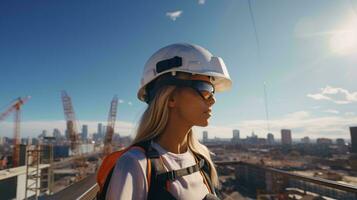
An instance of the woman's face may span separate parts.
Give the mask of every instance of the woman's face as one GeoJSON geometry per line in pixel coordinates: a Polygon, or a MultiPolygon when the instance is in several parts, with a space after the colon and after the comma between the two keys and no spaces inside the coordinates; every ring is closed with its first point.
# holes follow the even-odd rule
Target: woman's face
{"type": "MultiPolygon", "coordinates": [[[[204,99],[195,89],[187,87],[178,88],[173,97],[174,101],[173,106],[171,106],[173,111],[177,114],[177,117],[185,123],[191,126],[203,126],[203,127],[208,125],[208,121],[211,116],[211,112],[212,106],[216,101],[213,95],[208,99],[204,99]]],[[[198,75],[194,75],[189,79],[194,80],[200,80],[208,82],[211,82],[209,76],[198,75]]]]}

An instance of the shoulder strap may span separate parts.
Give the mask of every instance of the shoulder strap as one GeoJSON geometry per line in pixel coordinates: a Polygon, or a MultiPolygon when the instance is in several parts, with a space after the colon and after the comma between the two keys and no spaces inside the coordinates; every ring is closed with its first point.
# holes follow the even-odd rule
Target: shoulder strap
{"type": "Polygon", "coordinates": [[[151,169],[151,175],[150,179],[151,185],[149,186],[149,190],[147,198],[149,200],[176,200],[176,199],[167,189],[167,181],[160,180],[160,182],[157,178],[157,171],[155,168],[155,166],[159,163],[155,161],[160,160],[160,158],[148,158],[149,161],[153,167],[151,169]]]}
{"type": "MultiPolygon", "coordinates": [[[[216,190],[211,180],[210,174],[211,170],[209,165],[207,161],[205,161],[204,166],[202,168],[202,173],[205,179],[205,180],[207,183],[212,194],[217,195],[216,190]]],[[[193,153],[196,158],[197,159],[201,159],[205,160],[205,159],[202,155],[194,153],[193,153]]]]}
{"type": "Polygon", "coordinates": [[[103,186],[103,190],[99,193],[98,192],[97,199],[100,200],[105,200],[106,198],[106,193],[111,179],[113,171],[114,171],[114,167],[113,167],[108,174],[104,184],[103,186]]]}
{"type": "Polygon", "coordinates": [[[200,171],[203,167],[205,163],[204,159],[201,159],[199,162],[194,165],[184,168],[178,170],[174,170],[166,172],[159,172],[157,175],[157,179],[160,181],[164,181],[168,180],[173,181],[180,177],[184,176],[200,171]]]}
{"type": "Polygon", "coordinates": [[[144,141],[137,144],[136,145],[141,147],[146,150],[145,151],[146,156],[148,161],[148,174],[147,178],[149,189],[147,199],[150,200],[176,200],[176,198],[168,191],[166,186],[167,182],[165,181],[159,181],[157,178],[158,171],[159,172],[165,171],[163,163],[157,150],[151,147],[151,140],[147,141],[144,141]]]}
{"type": "MultiPolygon", "coordinates": [[[[180,177],[184,176],[200,171],[202,171],[205,179],[210,187],[212,193],[215,194],[215,190],[211,182],[210,177],[210,169],[208,164],[202,156],[194,154],[194,155],[198,161],[196,164],[186,168],[171,171],[167,172],[164,167],[163,163],[157,150],[151,147],[151,140],[148,140],[135,144],[128,148],[137,147],[141,147],[145,152],[148,162],[147,174],[147,178],[149,189],[147,199],[149,200],[153,199],[158,200],[177,200],[167,189],[167,184],[169,181],[173,181],[180,177]]],[[[109,185],[110,181],[114,168],[113,166],[108,174],[104,184],[103,191],[99,194],[98,199],[105,199],[106,195],[106,191],[109,185]]]]}
{"type": "MultiPolygon", "coordinates": [[[[105,157],[97,173],[97,183],[101,186],[100,190],[97,195],[97,199],[100,200],[105,200],[106,196],[106,194],[115,166],[117,160],[126,152],[132,148],[138,147],[138,148],[143,150],[146,151],[144,147],[139,145],[133,145],[121,151],[114,152],[105,157]]],[[[149,179],[148,176],[147,179],[149,179]]]]}
{"type": "Polygon", "coordinates": [[[215,191],[210,179],[209,172],[210,172],[208,164],[203,157],[199,157],[194,154],[197,164],[178,170],[166,171],[162,160],[157,150],[151,147],[152,148],[147,148],[147,155],[148,161],[152,167],[151,172],[150,182],[152,183],[149,188],[148,199],[155,199],[162,200],[160,199],[173,200],[177,199],[168,191],[168,183],[175,180],[180,177],[185,176],[199,171],[203,173],[203,177],[206,181],[211,192],[215,195],[215,191]]]}

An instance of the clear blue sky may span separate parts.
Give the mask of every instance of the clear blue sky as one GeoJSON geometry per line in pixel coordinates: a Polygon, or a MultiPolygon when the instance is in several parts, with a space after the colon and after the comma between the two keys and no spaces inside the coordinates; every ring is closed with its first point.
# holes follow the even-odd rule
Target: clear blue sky
{"type": "MultiPolygon", "coordinates": [[[[95,122],[107,120],[110,100],[115,93],[124,102],[119,105],[118,120],[132,124],[136,123],[145,107],[135,96],[144,64],[150,55],[163,46],[177,42],[187,42],[201,45],[224,59],[234,82],[232,90],[218,95],[211,124],[207,129],[215,136],[230,137],[232,128],[240,129],[243,135],[249,135],[253,130],[261,136],[266,136],[266,116],[264,102],[263,82],[267,82],[268,106],[271,130],[278,138],[280,128],[291,128],[296,137],[307,135],[314,137],[348,137],[348,126],[357,124],[357,86],[355,79],[357,72],[357,0],[334,0],[298,1],[270,0],[264,1],[250,0],[255,22],[258,44],[249,8],[248,0],[215,0],[197,1],[193,0],[129,1],[49,1],[1,1],[0,9],[0,113],[15,98],[28,95],[33,96],[23,108],[22,121],[31,124],[22,129],[22,136],[37,135],[42,128],[32,122],[50,122],[64,119],[60,95],[60,90],[66,90],[72,98],[78,121],[95,122]],[[174,21],[169,15],[175,12],[179,14],[174,21]]],[[[11,115],[6,121],[0,123],[0,136],[11,135],[11,115]]]]}

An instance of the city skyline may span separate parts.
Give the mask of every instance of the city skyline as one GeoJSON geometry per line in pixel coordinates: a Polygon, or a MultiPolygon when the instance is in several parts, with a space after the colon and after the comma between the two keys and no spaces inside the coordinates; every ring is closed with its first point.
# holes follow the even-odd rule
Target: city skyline
{"type": "MultiPolygon", "coordinates": [[[[274,133],[270,132],[264,135],[264,133],[257,133],[253,131],[244,133],[241,135],[241,131],[238,129],[232,129],[230,135],[228,134],[222,137],[216,135],[209,132],[207,128],[202,128],[200,129],[194,128],[194,132],[199,139],[203,141],[207,140],[221,139],[233,139],[237,141],[247,139],[253,137],[262,138],[267,139],[267,143],[270,144],[277,142],[284,142],[282,136],[284,132],[288,131],[292,141],[294,142],[310,143],[306,140],[311,140],[315,142],[318,139],[330,139],[334,140],[339,139],[343,139],[349,142],[353,141],[352,140],[351,135],[351,129],[355,129],[357,127],[349,127],[349,137],[327,137],[323,136],[317,137],[311,137],[307,135],[300,137],[294,137],[294,133],[289,129],[281,129],[280,132],[274,133]]],[[[106,126],[103,121],[98,123],[92,124],[89,129],[88,124],[82,124],[78,130],[78,134],[82,140],[91,139],[95,140],[96,136],[97,138],[99,133],[100,137],[104,137],[106,133],[106,126]],[[85,135],[83,132],[84,129],[85,135]]],[[[36,135],[24,137],[20,139],[36,138],[45,136],[49,136],[58,137],[60,134],[62,138],[66,136],[66,129],[65,127],[62,129],[55,128],[51,130],[49,129],[43,129],[36,135]]],[[[129,136],[133,138],[135,130],[135,128],[127,127],[127,129],[130,133],[116,131],[114,132],[122,137],[129,136]]],[[[0,136],[0,138],[6,137],[11,139],[11,136],[0,136]]],[[[336,140],[332,142],[337,142],[336,140]]]]}
{"type": "MultiPolygon", "coordinates": [[[[32,97],[22,108],[21,137],[36,136],[45,129],[50,133],[55,127],[64,132],[65,124],[60,95],[60,90],[66,90],[72,99],[78,122],[78,130],[86,123],[91,134],[99,122],[106,124],[111,98],[117,93],[119,100],[116,131],[125,135],[132,135],[146,105],[137,99],[136,95],[143,67],[149,56],[159,48],[174,42],[189,42],[201,45],[207,48],[214,54],[223,58],[229,70],[233,83],[232,89],[225,93],[217,93],[209,128],[195,128],[199,138],[203,130],[207,130],[211,136],[229,138],[233,129],[239,129],[242,137],[248,136],[253,130],[260,137],[266,137],[267,132],[272,132],[277,139],[281,129],[292,129],[293,139],[306,137],[349,138],[349,126],[357,126],[357,87],[353,73],[357,75],[357,1],[303,1],[289,2],[281,1],[267,2],[251,1],[254,24],[249,11],[249,4],[245,1],[193,1],[177,1],[169,2],[161,1],[151,3],[136,1],[124,4],[120,2],[103,3],[93,2],[84,4],[67,1],[58,2],[54,4],[50,1],[39,4],[7,2],[0,3],[0,44],[0,67],[3,77],[0,81],[0,112],[4,111],[9,103],[16,98],[28,95],[32,97]],[[264,84],[266,84],[269,129],[267,125],[264,95],[264,84]]],[[[0,136],[12,137],[13,132],[13,115],[0,123],[0,136]]]]}

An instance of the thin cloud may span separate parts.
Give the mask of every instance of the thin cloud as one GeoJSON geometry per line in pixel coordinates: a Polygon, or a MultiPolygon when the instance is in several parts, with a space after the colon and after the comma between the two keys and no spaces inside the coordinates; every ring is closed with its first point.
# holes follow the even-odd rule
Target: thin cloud
{"type": "Polygon", "coordinates": [[[325,37],[329,37],[341,34],[352,32],[354,32],[355,31],[349,28],[351,27],[341,27],[337,29],[329,30],[326,29],[320,21],[324,20],[320,18],[301,18],[296,24],[294,29],[294,33],[295,37],[300,38],[304,38],[325,37]]]}
{"type": "MultiPolygon", "coordinates": [[[[270,132],[274,134],[276,138],[280,138],[280,133],[281,129],[291,129],[293,138],[301,138],[305,136],[312,138],[324,137],[335,138],[341,137],[346,138],[350,138],[349,126],[357,126],[357,117],[354,112],[347,112],[342,115],[337,115],[321,117],[314,117],[307,111],[297,111],[278,118],[272,119],[269,120],[270,128],[270,132]]],[[[194,127],[194,132],[198,138],[202,138],[202,131],[206,130],[209,134],[209,138],[219,137],[222,138],[232,138],[232,129],[236,129],[240,130],[241,138],[251,135],[252,131],[260,137],[266,138],[268,132],[266,129],[266,119],[259,119],[257,120],[247,120],[241,121],[235,124],[221,125],[214,124],[207,127],[194,127]]],[[[55,121],[25,121],[21,123],[21,137],[25,138],[29,137],[37,137],[43,130],[47,130],[48,134],[52,134],[54,128],[58,128],[63,135],[66,124],[64,120],[59,120],[55,121]]],[[[120,135],[129,135],[133,136],[136,132],[137,124],[131,122],[121,121],[116,121],[115,132],[120,133],[120,135]]],[[[107,121],[79,121],[78,125],[78,131],[81,132],[81,128],[84,124],[88,125],[89,133],[91,134],[97,132],[98,123],[107,124],[107,121]]],[[[8,137],[12,137],[13,129],[13,122],[1,122],[0,127],[0,137],[6,136],[8,137]]]]}
{"type": "MultiPolygon", "coordinates": [[[[285,116],[281,118],[275,119],[269,121],[271,127],[271,131],[277,136],[280,137],[280,130],[284,128],[292,129],[293,137],[298,138],[308,136],[313,138],[320,137],[330,137],[334,138],[339,137],[349,137],[349,132],[348,127],[356,123],[357,118],[355,117],[340,116],[318,117],[314,117],[309,114],[307,115],[308,112],[304,111],[300,111],[285,116]]],[[[260,132],[266,133],[266,120],[250,120],[248,121],[244,121],[238,124],[243,129],[251,129],[251,127],[258,127],[254,129],[260,132]]],[[[264,136],[265,134],[261,135],[264,136]]]]}
{"type": "Polygon", "coordinates": [[[332,99],[328,97],[321,94],[308,94],[307,96],[315,100],[330,100],[332,99]]]}
{"type": "Polygon", "coordinates": [[[200,5],[204,5],[206,1],[207,0],[198,0],[198,4],[200,5]]]}
{"type": "MultiPolygon", "coordinates": [[[[121,104],[123,104],[127,101],[120,99],[117,101],[121,104]]],[[[126,103],[130,106],[131,106],[134,104],[130,101],[129,101],[126,103]]]]}
{"type": "MultiPolygon", "coordinates": [[[[58,128],[61,132],[63,136],[66,128],[66,122],[63,120],[55,120],[53,121],[27,121],[21,122],[21,137],[27,138],[28,137],[36,137],[41,134],[43,130],[47,130],[48,135],[52,135],[53,129],[58,128]]],[[[123,121],[116,121],[115,126],[115,132],[121,135],[130,135],[134,134],[136,129],[134,123],[123,121]]],[[[97,132],[98,123],[102,123],[105,127],[107,125],[107,121],[78,121],[77,124],[77,132],[81,132],[82,125],[88,125],[88,130],[90,134],[97,132]]],[[[8,136],[6,137],[12,137],[13,129],[13,122],[1,122],[0,131],[0,137],[8,136]]]]}
{"type": "Polygon", "coordinates": [[[291,119],[292,119],[298,120],[307,118],[311,115],[310,114],[308,111],[296,111],[298,112],[291,113],[286,115],[286,118],[291,119]]]}
{"type": "Polygon", "coordinates": [[[330,109],[328,109],[323,112],[334,114],[339,114],[340,112],[336,110],[330,109]]]}
{"type": "Polygon", "coordinates": [[[348,116],[354,116],[356,114],[353,112],[345,112],[345,115],[348,116]]]}
{"type": "Polygon", "coordinates": [[[348,104],[352,103],[357,102],[357,92],[350,92],[346,89],[341,88],[337,88],[329,86],[324,87],[326,88],[321,88],[320,91],[320,93],[311,94],[307,94],[307,97],[311,98],[315,100],[327,100],[337,104],[348,104]]]}
{"type": "MultiPolygon", "coordinates": [[[[279,118],[269,120],[270,127],[270,132],[274,134],[277,139],[281,137],[280,129],[291,129],[293,138],[301,138],[308,135],[311,138],[325,137],[332,138],[349,138],[349,126],[355,126],[357,122],[357,117],[353,115],[337,115],[325,117],[315,117],[305,110],[291,113],[279,118]]],[[[248,120],[242,121],[236,124],[232,124],[224,126],[217,126],[199,127],[195,128],[198,137],[202,137],[202,131],[206,130],[209,134],[209,138],[219,137],[224,138],[232,138],[232,129],[236,129],[240,130],[241,139],[247,136],[250,136],[253,131],[260,137],[266,138],[268,132],[266,129],[266,120],[262,119],[260,120],[248,120]]]]}
{"type": "Polygon", "coordinates": [[[166,15],[167,16],[173,21],[177,21],[175,20],[182,15],[183,11],[181,10],[177,10],[179,11],[167,12],[166,15]]]}
{"type": "Polygon", "coordinates": [[[316,110],[321,108],[321,106],[313,106],[312,109],[316,110]]]}

